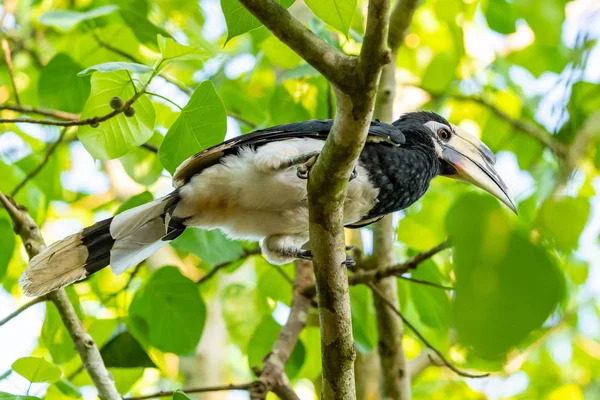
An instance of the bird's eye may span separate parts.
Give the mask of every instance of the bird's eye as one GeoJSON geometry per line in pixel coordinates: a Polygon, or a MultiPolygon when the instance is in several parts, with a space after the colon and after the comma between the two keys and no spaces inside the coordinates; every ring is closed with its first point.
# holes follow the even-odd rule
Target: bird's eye
{"type": "Polygon", "coordinates": [[[437,132],[439,138],[444,141],[449,141],[451,137],[451,132],[446,128],[439,128],[437,132]]]}

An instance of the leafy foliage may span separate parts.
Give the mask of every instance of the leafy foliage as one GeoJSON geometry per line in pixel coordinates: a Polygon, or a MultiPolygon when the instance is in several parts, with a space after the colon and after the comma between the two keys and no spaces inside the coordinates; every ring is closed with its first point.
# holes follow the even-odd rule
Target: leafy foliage
{"type": "MultiPolygon", "coordinates": [[[[576,154],[577,168],[563,191],[557,188],[567,162],[564,155],[551,152],[531,131],[572,150],[586,121],[600,108],[597,68],[598,38],[583,16],[595,17],[585,2],[506,0],[428,0],[420,2],[397,58],[397,106],[394,114],[417,108],[434,110],[481,138],[498,155],[498,167],[518,202],[519,216],[510,215],[495,200],[463,184],[436,178],[423,199],[397,216],[395,251],[399,262],[427,250],[451,236],[454,246],[422,264],[405,277],[453,288],[446,290],[409,280],[398,280],[400,309],[407,319],[452,362],[462,368],[498,372],[481,385],[455,377],[442,368],[429,368],[413,384],[413,399],[521,398],[526,399],[600,398],[597,343],[600,339],[596,267],[598,250],[597,178],[600,167],[600,138],[592,135],[588,146],[576,154]],[[510,393],[512,381],[526,376],[527,383],[510,393]]],[[[14,197],[41,226],[48,243],[99,220],[160,197],[170,190],[169,178],[183,160],[230,137],[275,124],[334,116],[333,88],[318,73],[265,28],[238,0],[220,0],[225,27],[214,11],[214,2],[93,0],[85,2],[16,2],[2,28],[11,49],[20,104],[69,113],[66,118],[100,118],[115,111],[109,101],[117,95],[124,103],[136,96],[131,117],[122,112],[106,121],[67,129],[53,150],[61,129],[4,122],[0,127],[0,192],[9,194],[31,175],[14,197]]],[[[208,369],[221,381],[246,382],[252,379],[250,367],[261,366],[278,335],[292,299],[293,266],[271,267],[250,243],[233,241],[219,231],[186,230],[178,239],[132,271],[116,276],[104,270],[67,289],[68,296],[99,349],[123,397],[188,386],[188,379],[198,381],[208,369]]],[[[81,361],[54,305],[49,302],[40,314],[44,319],[33,358],[27,357],[34,344],[0,365],[36,382],[32,395],[0,393],[0,399],[79,399],[92,381],[80,370],[81,361]]],[[[366,1],[277,1],[322,39],[348,54],[357,54],[363,41],[366,1]]],[[[293,385],[318,387],[321,371],[318,317],[313,310],[285,369],[293,385]]],[[[7,214],[0,209],[0,277],[3,289],[19,304],[24,303],[17,281],[28,260],[7,214]]],[[[378,349],[373,293],[364,285],[350,288],[354,336],[359,353],[372,353],[378,349]]],[[[0,61],[0,104],[17,105],[6,63],[0,61]]],[[[407,328],[403,346],[410,360],[425,347],[407,328]]],[[[22,117],[61,120],[65,117],[0,109],[0,118],[22,117]]],[[[371,248],[369,228],[364,228],[365,248],[371,248]]],[[[33,325],[34,311],[18,317],[33,325]]],[[[182,400],[190,397],[179,391],[172,398],[182,400]]],[[[2,302],[2,318],[11,309],[2,302]]]]}

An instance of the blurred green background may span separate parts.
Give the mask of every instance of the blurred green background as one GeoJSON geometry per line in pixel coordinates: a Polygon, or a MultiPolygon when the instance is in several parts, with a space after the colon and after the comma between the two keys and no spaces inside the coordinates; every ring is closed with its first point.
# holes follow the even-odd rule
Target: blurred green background
{"type": "MultiPolygon", "coordinates": [[[[600,103],[600,3],[592,0],[421,0],[397,59],[394,115],[418,109],[434,110],[481,138],[497,154],[497,168],[517,200],[519,216],[512,215],[494,199],[465,184],[437,178],[422,201],[395,215],[398,261],[438,245],[450,234],[455,246],[420,266],[411,276],[454,288],[450,291],[399,279],[400,308],[417,329],[458,367],[493,372],[487,379],[465,379],[442,367],[430,367],[413,380],[414,399],[600,399],[600,258],[599,235],[600,103]]],[[[137,67],[78,75],[81,70],[98,64],[119,61],[153,66],[156,60],[174,51],[177,55],[148,87],[156,96],[143,96],[130,126],[70,129],[18,123],[0,124],[0,191],[8,194],[52,152],[42,170],[17,192],[16,200],[30,209],[48,244],[115,213],[170,192],[170,174],[185,157],[230,137],[275,124],[333,116],[334,100],[330,84],[245,11],[237,0],[79,1],[5,0],[2,6],[2,33],[12,51],[16,85],[22,104],[89,116],[100,115],[113,94],[127,99],[147,80],[149,68],[137,67]],[[189,53],[174,42],[190,45],[189,53]],[[195,105],[211,107],[199,113],[195,105]]],[[[253,380],[250,366],[259,365],[270,349],[290,309],[292,265],[273,268],[257,253],[256,244],[233,242],[217,231],[190,230],[136,269],[116,277],[106,270],[68,289],[84,324],[97,342],[122,395],[253,380]],[[201,284],[194,283],[217,265],[224,268],[201,284]]],[[[49,399],[95,398],[95,393],[53,305],[37,305],[0,328],[0,391],[49,399]],[[62,379],[56,383],[27,383],[27,365],[10,367],[17,359],[31,355],[43,358],[62,369],[62,379]]],[[[349,54],[358,54],[363,37],[367,1],[330,2],[281,0],[282,4],[319,36],[349,54]]],[[[0,210],[0,318],[27,301],[16,282],[28,259],[5,211],[0,210]]],[[[318,398],[320,374],[318,315],[314,309],[286,370],[302,399],[318,398]]],[[[360,363],[369,363],[378,346],[371,293],[359,285],[351,289],[355,337],[360,363]]],[[[16,102],[6,63],[0,60],[0,118],[42,117],[5,109],[16,102]]],[[[359,379],[369,399],[378,399],[376,367],[359,379]]],[[[409,359],[418,357],[424,345],[408,330],[403,342],[409,359]]],[[[204,394],[205,399],[245,399],[246,392],[204,394]]],[[[360,233],[366,253],[372,249],[372,231],[365,227],[360,233]]]]}

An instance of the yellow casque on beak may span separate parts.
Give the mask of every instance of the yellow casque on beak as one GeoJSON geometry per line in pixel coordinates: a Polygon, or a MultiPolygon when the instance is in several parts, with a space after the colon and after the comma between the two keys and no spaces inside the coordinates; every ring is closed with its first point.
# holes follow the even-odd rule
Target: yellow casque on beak
{"type": "Polygon", "coordinates": [[[441,158],[453,166],[457,170],[457,175],[448,175],[448,177],[469,182],[488,192],[500,200],[517,215],[517,208],[509,192],[508,188],[495,169],[495,156],[487,146],[478,139],[461,128],[451,124],[454,131],[450,139],[446,142],[441,143],[441,158]]]}

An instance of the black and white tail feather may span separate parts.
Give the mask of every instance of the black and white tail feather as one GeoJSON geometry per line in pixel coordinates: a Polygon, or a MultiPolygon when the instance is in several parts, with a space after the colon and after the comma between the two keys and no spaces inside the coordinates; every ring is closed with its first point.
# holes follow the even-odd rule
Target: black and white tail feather
{"type": "Polygon", "coordinates": [[[32,259],[20,279],[20,283],[25,293],[30,296],[39,296],[89,276],[110,264],[113,273],[119,274],[143,261],[156,251],[181,234],[186,229],[182,219],[171,218],[173,211],[179,199],[177,191],[164,197],[124,212],[113,217],[99,222],[79,232],[53,244],[32,259]]]}

